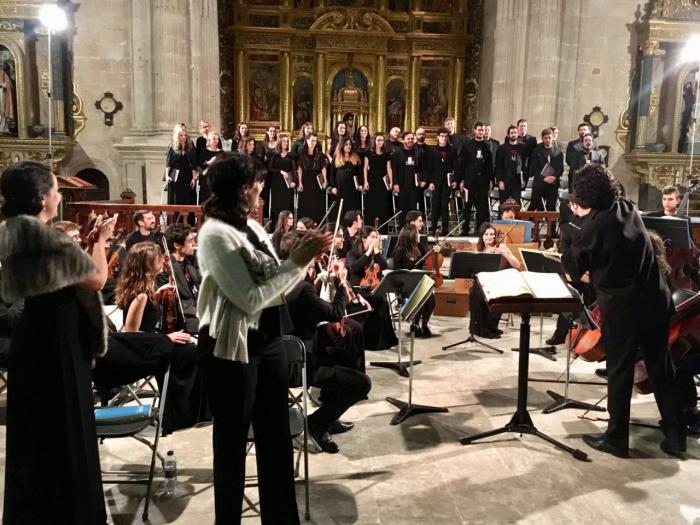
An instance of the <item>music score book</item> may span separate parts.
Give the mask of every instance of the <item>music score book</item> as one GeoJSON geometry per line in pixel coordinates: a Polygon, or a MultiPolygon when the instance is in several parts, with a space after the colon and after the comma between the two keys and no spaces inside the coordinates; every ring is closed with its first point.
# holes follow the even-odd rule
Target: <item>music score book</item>
{"type": "Polygon", "coordinates": [[[476,275],[488,303],[501,302],[513,302],[523,298],[530,298],[539,301],[571,301],[575,299],[560,275],[554,273],[522,272],[512,268],[493,272],[481,272],[476,275]]]}

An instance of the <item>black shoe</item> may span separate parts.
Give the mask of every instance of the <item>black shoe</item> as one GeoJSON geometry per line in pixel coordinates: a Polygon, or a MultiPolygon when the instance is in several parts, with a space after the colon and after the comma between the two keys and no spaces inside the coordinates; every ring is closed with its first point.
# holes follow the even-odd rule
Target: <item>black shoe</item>
{"type": "Polygon", "coordinates": [[[339,447],[333,440],[329,433],[327,432],[318,433],[310,432],[310,436],[317,445],[321,450],[323,452],[331,454],[339,453],[339,447]]]}
{"type": "Polygon", "coordinates": [[[606,379],[608,378],[608,373],[606,368],[599,368],[595,370],[595,374],[599,377],[606,379]]]}
{"type": "Polygon", "coordinates": [[[354,428],[355,424],[352,422],[347,422],[339,420],[335,420],[329,425],[328,432],[330,435],[341,434],[347,432],[354,428]]]}
{"type": "Polygon", "coordinates": [[[700,435],[700,414],[687,412],[686,416],[687,420],[687,433],[693,435],[700,435]]]}
{"type": "Polygon", "coordinates": [[[585,434],[581,437],[585,443],[592,448],[605,453],[611,454],[619,458],[629,458],[629,453],[627,448],[620,448],[610,443],[604,434],[585,434]]]}
{"type": "Polygon", "coordinates": [[[421,329],[422,331],[422,337],[425,338],[429,338],[433,335],[428,325],[426,324],[427,325],[422,325],[421,329]]]}
{"type": "Polygon", "coordinates": [[[685,450],[685,443],[682,445],[679,444],[679,440],[677,439],[667,437],[662,440],[660,444],[660,449],[669,455],[676,457],[682,457],[682,455],[685,450]]]}
{"type": "Polygon", "coordinates": [[[415,330],[413,331],[414,335],[416,338],[420,338],[424,337],[424,333],[423,329],[419,326],[416,326],[415,330]]]}
{"type": "Polygon", "coordinates": [[[410,326],[410,331],[411,333],[415,333],[419,328],[418,324],[412,323],[410,326]]]}
{"type": "Polygon", "coordinates": [[[556,346],[561,345],[565,343],[565,335],[564,337],[560,337],[556,334],[547,340],[546,339],[546,344],[552,346],[556,346]]]}

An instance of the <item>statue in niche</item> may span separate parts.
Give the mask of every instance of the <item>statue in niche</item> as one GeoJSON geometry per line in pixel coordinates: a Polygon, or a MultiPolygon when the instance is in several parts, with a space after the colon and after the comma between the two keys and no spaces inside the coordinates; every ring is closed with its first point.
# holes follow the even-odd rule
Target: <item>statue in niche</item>
{"type": "MultiPolygon", "coordinates": [[[[692,120],[694,113],[696,103],[697,83],[698,81],[694,79],[698,70],[694,70],[689,72],[683,82],[681,119],[680,122],[680,135],[678,147],[678,152],[690,152],[690,143],[692,139],[692,120]]],[[[696,136],[696,141],[699,139],[696,136]]]]}
{"type": "Polygon", "coordinates": [[[369,112],[367,81],[360,71],[352,68],[347,68],[337,73],[333,80],[331,106],[331,122],[343,121],[346,125],[348,134],[352,137],[360,125],[367,124],[369,112]]]}
{"type": "Polygon", "coordinates": [[[0,45],[0,135],[17,135],[17,115],[16,110],[17,106],[16,95],[16,66],[14,58],[9,49],[4,46],[0,45]]]}
{"type": "Polygon", "coordinates": [[[313,100],[312,95],[313,89],[311,80],[307,77],[303,76],[297,79],[294,85],[293,92],[294,129],[300,128],[303,123],[312,121],[313,107],[313,100]]]}
{"type": "Polygon", "coordinates": [[[386,128],[389,130],[394,127],[403,128],[405,113],[405,92],[402,80],[394,79],[387,86],[387,91],[386,128]]]}

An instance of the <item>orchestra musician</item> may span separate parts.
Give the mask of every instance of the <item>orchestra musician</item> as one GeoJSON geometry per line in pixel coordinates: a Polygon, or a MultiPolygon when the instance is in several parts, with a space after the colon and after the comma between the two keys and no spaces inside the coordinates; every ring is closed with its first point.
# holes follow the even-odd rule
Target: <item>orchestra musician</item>
{"type": "MultiPolygon", "coordinates": [[[[469,307],[470,315],[469,330],[472,335],[490,339],[500,338],[503,331],[498,328],[501,316],[490,312],[482,289],[478,286],[472,286],[469,296],[469,307]]],[[[519,270],[523,267],[521,262],[515,257],[507,246],[498,238],[496,227],[490,223],[484,222],[479,228],[478,233],[477,252],[482,253],[501,254],[501,268],[512,267],[519,270]]]]}
{"type": "Polygon", "coordinates": [[[155,216],[151,210],[137,210],[133,216],[133,223],[137,228],[125,238],[125,251],[129,251],[133,245],[143,242],[150,242],[161,246],[162,238],[162,233],[156,230],[156,221],[155,216]]]}
{"type": "Polygon", "coordinates": [[[662,195],[661,202],[662,208],[661,210],[647,213],[645,215],[653,217],[661,217],[665,216],[676,217],[685,217],[682,210],[677,210],[681,202],[681,196],[679,190],[674,186],[667,186],[662,189],[662,195]]]}
{"type": "MultiPolygon", "coordinates": [[[[393,253],[393,270],[405,269],[411,270],[416,268],[416,263],[427,253],[425,247],[420,244],[420,234],[415,224],[408,223],[400,231],[395,249],[393,253]]],[[[429,322],[436,305],[434,295],[431,295],[416,317],[416,320],[420,319],[420,326],[416,323],[411,325],[411,331],[414,332],[416,337],[421,337],[428,338],[432,336],[432,332],[429,326],[429,322]]],[[[437,244],[434,248],[435,252],[439,254],[440,248],[437,244]]],[[[422,217],[419,216],[422,223],[422,217]]]]}
{"type": "Polygon", "coordinates": [[[344,241],[343,246],[338,252],[338,257],[345,258],[354,244],[355,238],[357,234],[363,226],[363,218],[361,212],[356,209],[349,209],[344,213],[343,220],[343,227],[342,229],[344,241]]]}
{"type": "MultiPolygon", "coordinates": [[[[330,435],[348,432],[354,427],[353,423],[339,420],[341,416],[356,403],[366,398],[371,388],[371,381],[364,371],[364,343],[362,326],[352,319],[344,319],[348,302],[349,285],[346,280],[347,271],[344,267],[331,277],[334,294],[330,302],[323,301],[314,286],[305,281],[299,283],[287,293],[286,297],[294,326],[293,334],[304,341],[313,364],[311,384],[321,389],[322,406],[308,417],[310,437],[324,453],[338,453],[339,448],[330,435]],[[329,322],[319,327],[320,322],[329,322]]],[[[301,237],[300,232],[290,232],[283,237],[280,253],[281,259],[286,259],[301,237]]],[[[337,236],[341,243],[343,236],[337,236]]]]}
{"type": "Polygon", "coordinates": [[[621,457],[628,457],[630,402],[634,378],[634,365],[639,354],[644,359],[662,420],[661,424],[665,437],[661,443],[661,449],[671,455],[681,454],[686,446],[680,396],[675,380],[668,347],[669,322],[673,307],[668,287],[662,275],[650,241],[636,207],[627,199],[617,196],[609,174],[603,166],[591,164],[584,167],[574,180],[570,200],[571,211],[581,219],[581,228],[562,240],[562,264],[573,281],[589,281],[595,290],[602,317],[601,329],[607,354],[609,424],[604,434],[584,434],[583,439],[592,448],[621,457]]]}
{"type": "Polygon", "coordinates": [[[366,350],[384,350],[396,345],[398,341],[391,321],[389,303],[384,295],[375,295],[370,292],[382,278],[382,271],[388,268],[387,262],[382,253],[380,235],[376,229],[366,225],[357,234],[352,248],[346,257],[346,265],[348,269],[348,280],[355,287],[360,287],[359,292],[374,309],[366,315],[364,322],[365,346],[366,350]]]}
{"type": "Polygon", "coordinates": [[[280,244],[282,239],[285,234],[294,229],[294,216],[292,211],[288,210],[283,210],[279,213],[275,229],[271,237],[271,241],[276,253],[279,253],[280,244]]]}

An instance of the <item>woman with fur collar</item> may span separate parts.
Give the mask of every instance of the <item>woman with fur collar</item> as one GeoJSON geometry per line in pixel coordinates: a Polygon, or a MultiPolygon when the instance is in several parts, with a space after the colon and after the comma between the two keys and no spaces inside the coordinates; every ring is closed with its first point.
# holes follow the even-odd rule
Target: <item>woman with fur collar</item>
{"type": "Polygon", "coordinates": [[[98,219],[95,235],[96,239],[92,257],[65,235],[45,224],[56,216],[61,197],[54,174],[42,164],[23,162],[7,169],[0,178],[0,190],[4,199],[2,211],[6,219],[0,226],[0,262],[2,266],[0,293],[4,301],[12,302],[25,298],[24,312],[12,335],[8,372],[7,428],[4,516],[5,524],[25,523],[106,524],[106,513],[102,488],[93,409],[91,370],[95,357],[105,352],[106,334],[99,291],[108,277],[104,243],[112,234],[116,217],[106,220],[98,219]]]}

